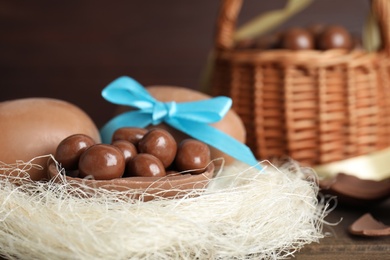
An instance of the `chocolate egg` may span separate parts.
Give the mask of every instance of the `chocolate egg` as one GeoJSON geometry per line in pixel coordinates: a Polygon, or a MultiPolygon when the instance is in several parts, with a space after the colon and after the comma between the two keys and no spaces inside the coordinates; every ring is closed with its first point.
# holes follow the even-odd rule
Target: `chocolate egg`
{"type": "Polygon", "coordinates": [[[81,156],[79,162],[79,175],[82,179],[87,176],[93,176],[94,179],[99,180],[108,180],[116,178],[120,178],[124,174],[125,166],[125,159],[120,149],[115,146],[111,145],[103,144],[97,144],[88,148],[81,156]]]}
{"type": "Polygon", "coordinates": [[[332,25],[324,28],[323,32],[318,36],[318,40],[317,44],[319,48],[319,49],[323,50],[336,49],[336,48],[343,49],[348,49],[348,50],[352,48],[353,44],[352,36],[350,34],[345,28],[341,26],[332,25]]]}
{"type": "Polygon", "coordinates": [[[148,130],[144,128],[130,127],[123,127],[125,128],[120,128],[115,131],[112,137],[112,142],[116,141],[117,140],[126,140],[136,145],[138,144],[139,140],[141,140],[148,130]]]}
{"type": "Polygon", "coordinates": [[[139,154],[134,157],[127,165],[127,175],[130,176],[153,177],[162,177],[166,176],[165,168],[164,167],[162,162],[156,157],[150,154],[142,153],[144,154],[139,154]]]}
{"type": "Polygon", "coordinates": [[[119,148],[122,152],[124,156],[126,163],[138,154],[138,152],[136,146],[132,143],[128,141],[124,140],[119,140],[112,142],[112,146],[113,145],[119,148]]]}
{"type": "Polygon", "coordinates": [[[284,33],[282,37],[282,48],[293,50],[304,50],[313,49],[314,47],[314,40],[313,36],[309,31],[302,28],[291,28],[284,33]]]}
{"type": "Polygon", "coordinates": [[[142,139],[138,142],[138,151],[141,153],[147,153],[153,155],[158,158],[166,168],[172,163],[175,158],[176,153],[177,149],[177,145],[176,141],[172,135],[167,131],[163,129],[155,128],[156,129],[149,130],[142,139]]]}
{"type": "Polygon", "coordinates": [[[63,167],[67,170],[77,170],[78,166],[79,159],[81,155],[86,149],[95,144],[95,141],[90,137],[86,135],[82,134],[76,134],[68,137],[61,141],[56,150],[55,158],[61,165],[63,167]]]}
{"type": "MultiPolygon", "coordinates": [[[[163,102],[169,102],[173,101],[178,102],[185,102],[209,99],[211,96],[198,91],[183,87],[167,86],[150,86],[145,88],[156,99],[163,102]]],[[[233,109],[230,109],[223,119],[218,122],[211,124],[211,125],[240,142],[245,144],[246,137],[246,133],[244,125],[241,119],[233,109]]],[[[189,136],[165,124],[161,124],[157,127],[166,129],[171,133],[178,143],[185,139],[189,138],[189,136]]],[[[224,158],[227,165],[231,163],[235,160],[223,152],[213,147],[210,147],[212,159],[220,158],[224,158]]],[[[129,107],[123,106],[119,106],[115,114],[119,114],[129,110],[129,107]]],[[[218,166],[221,161],[219,160],[214,163],[218,166]]]]}
{"type": "MultiPolygon", "coordinates": [[[[87,114],[79,108],[72,104],[64,101],[54,99],[42,98],[28,98],[2,102],[0,104],[0,142],[1,146],[0,155],[0,161],[7,164],[15,164],[17,160],[27,162],[32,159],[42,155],[54,154],[59,143],[68,136],[75,134],[84,134],[92,137],[95,142],[100,142],[100,137],[99,132],[95,124],[87,114]]],[[[42,169],[36,167],[32,168],[27,171],[33,181],[47,178],[46,168],[48,157],[33,160],[34,164],[40,165],[42,169]]],[[[4,175],[10,172],[0,171],[4,175]]]]}
{"type": "Polygon", "coordinates": [[[202,173],[207,166],[210,162],[210,150],[208,146],[202,142],[194,139],[185,139],[179,145],[175,161],[176,168],[180,171],[194,170],[197,169],[191,173],[202,173]]]}

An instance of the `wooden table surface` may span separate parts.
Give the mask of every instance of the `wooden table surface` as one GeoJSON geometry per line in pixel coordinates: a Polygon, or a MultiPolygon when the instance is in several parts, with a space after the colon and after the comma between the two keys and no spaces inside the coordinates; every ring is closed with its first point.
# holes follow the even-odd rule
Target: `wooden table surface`
{"type": "Polygon", "coordinates": [[[313,243],[305,246],[300,252],[296,254],[296,259],[317,259],[322,260],[351,259],[355,260],[364,259],[390,259],[390,236],[376,237],[362,237],[349,234],[348,227],[356,220],[364,214],[368,212],[371,213],[374,218],[385,224],[390,225],[390,199],[382,203],[368,208],[345,206],[338,206],[335,210],[330,213],[326,219],[330,223],[339,223],[336,225],[324,225],[324,232],[328,233],[329,235],[318,242],[320,243],[313,243]]]}

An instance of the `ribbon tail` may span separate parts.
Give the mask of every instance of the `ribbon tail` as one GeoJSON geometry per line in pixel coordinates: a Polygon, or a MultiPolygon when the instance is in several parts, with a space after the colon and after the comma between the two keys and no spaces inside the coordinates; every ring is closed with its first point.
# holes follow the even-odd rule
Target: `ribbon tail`
{"type": "Polygon", "coordinates": [[[153,122],[151,119],[150,114],[139,111],[130,111],[121,114],[115,117],[105,124],[100,130],[100,135],[103,143],[111,143],[112,137],[115,131],[120,128],[125,127],[137,127],[144,128],[153,122]]]}
{"type": "Polygon", "coordinates": [[[197,139],[217,149],[222,151],[232,157],[249,165],[250,166],[254,166],[260,170],[262,169],[258,161],[255,157],[251,151],[249,147],[223,132],[207,124],[199,124],[199,123],[187,120],[176,120],[171,118],[165,121],[166,123],[196,139],[197,139]]]}

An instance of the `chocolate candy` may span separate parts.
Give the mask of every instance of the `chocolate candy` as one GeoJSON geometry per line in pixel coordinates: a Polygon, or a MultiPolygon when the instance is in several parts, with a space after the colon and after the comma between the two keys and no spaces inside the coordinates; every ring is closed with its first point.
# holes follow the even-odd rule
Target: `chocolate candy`
{"type": "Polygon", "coordinates": [[[121,177],[144,176],[162,177],[168,175],[177,176],[183,171],[192,171],[189,173],[202,173],[210,161],[210,150],[207,145],[199,141],[192,139],[186,139],[181,142],[179,151],[177,143],[173,136],[167,130],[160,128],[145,129],[137,128],[121,128],[116,131],[115,140],[110,145],[106,144],[95,144],[92,138],[81,134],[70,136],[63,140],[57,148],[56,159],[65,166],[67,176],[84,178],[90,176],[97,180],[108,180],[121,177]],[[172,163],[176,158],[176,164],[172,163]]]}
{"type": "Polygon", "coordinates": [[[112,142],[119,140],[126,140],[135,145],[137,145],[139,141],[140,140],[141,140],[148,131],[149,130],[142,128],[130,127],[126,127],[124,128],[120,128],[115,131],[112,138],[112,142]]]}
{"type": "Polygon", "coordinates": [[[144,137],[139,141],[138,146],[139,153],[147,153],[153,155],[159,159],[162,163],[165,169],[174,161],[177,150],[177,144],[175,140],[171,134],[167,131],[159,128],[155,128],[146,133],[144,137]]]}
{"type": "Polygon", "coordinates": [[[351,49],[353,45],[353,42],[352,37],[350,34],[344,27],[340,26],[327,26],[323,31],[318,37],[318,42],[317,44],[320,50],[327,50],[336,48],[347,49],[351,49]]]}
{"type": "Polygon", "coordinates": [[[62,140],[57,147],[54,158],[61,164],[62,168],[63,167],[67,170],[76,170],[78,166],[79,159],[81,155],[86,149],[95,144],[95,141],[90,137],[84,134],[76,134],[68,137],[62,140]]]}
{"type": "Polygon", "coordinates": [[[361,48],[361,39],[353,37],[344,27],[336,25],[316,24],[312,24],[305,28],[295,27],[288,29],[282,33],[278,32],[268,35],[263,35],[256,39],[250,39],[242,40],[236,43],[235,48],[239,50],[247,49],[264,50],[276,49],[280,48],[294,50],[302,50],[315,49],[319,50],[342,49],[352,50],[354,48],[358,49],[361,48]]]}
{"type": "Polygon", "coordinates": [[[112,145],[100,144],[95,144],[87,149],[81,156],[79,162],[79,174],[81,178],[91,175],[97,180],[107,180],[115,178],[119,178],[123,175],[125,168],[125,159],[120,149],[112,145]]]}
{"type": "Polygon", "coordinates": [[[313,49],[314,47],[314,41],[313,36],[309,31],[302,28],[291,28],[285,32],[282,38],[282,48],[293,50],[302,50],[313,49]]]}
{"type": "Polygon", "coordinates": [[[127,167],[128,175],[132,176],[153,177],[162,177],[166,176],[166,172],[164,167],[161,161],[156,157],[150,154],[143,153],[145,154],[139,154],[135,156],[132,160],[131,159],[127,165],[127,167]]]}
{"type": "Polygon", "coordinates": [[[204,168],[210,163],[210,150],[208,146],[204,143],[194,139],[185,139],[179,145],[175,161],[176,168],[180,171],[185,171],[190,170],[197,169],[199,170],[190,173],[199,173],[204,172],[204,168]]]}
{"type": "Polygon", "coordinates": [[[136,147],[134,144],[128,141],[124,140],[117,140],[111,143],[113,145],[119,148],[122,152],[124,156],[126,164],[129,161],[138,154],[136,147]]]}

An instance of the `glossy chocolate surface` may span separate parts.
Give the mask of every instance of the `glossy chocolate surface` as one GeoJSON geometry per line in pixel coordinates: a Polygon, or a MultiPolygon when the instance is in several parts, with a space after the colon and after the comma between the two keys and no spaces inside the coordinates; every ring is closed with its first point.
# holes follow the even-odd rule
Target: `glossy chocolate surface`
{"type": "Polygon", "coordinates": [[[162,177],[166,176],[165,168],[164,167],[161,161],[156,157],[150,154],[142,153],[144,154],[139,154],[134,157],[127,165],[127,174],[125,174],[129,176],[150,177],[162,177]]]}
{"type": "Polygon", "coordinates": [[[100,144],[96,144],[87,149],[81,156],[79,162],[79,176],[83,178],[90,175],[97,180],[107,180],[122,177],[125,169],[125,159],[120,149],[112,145],[100,144]]]}
{"type": "Polygon", "coordinates": [[[177,144],[175,140],[171,134],[167,131],[162,129],[155,128],[146,133],[144,137],[139,141],[138,145],[138,149],[139,153],[145,153],[153,155],[159,159],[162,163],[165,169],[172,163],[175,158],[177,150],[177,144]]]}
{"type": "Polygon", "coordinates": [[[138,152],[135,145],[132,143],[126,140],[117,140],[113,142],[112,141],[112,145],[118,147],[122,152],[124,156],[125,160],[126,163],[136,156],[138,153],[138,152]]]}
{"type": "MultiPolygon", "coordinates": [[[[210,162],[210,150],[208,146],[204,143],[194,139],[186,139],[181,142],[178,149],[175,161],[176,168],[180,171],[184,171],[196,169],[202,169],[206,167],[210,162]]],[[[198,170],[193,173],[199,173],[204,170],[198,170]]]]}
{"type": "Polygon", "coordinates": [[[76,134],[68,137],[61,141],[56,150],[55,158],[65,169],[70,170],[74,170],[78,168],[78,163],[81,155],[86,149],[95,144],[95,141],[90,137],[86,135],[82,134],[76,134]]]}

